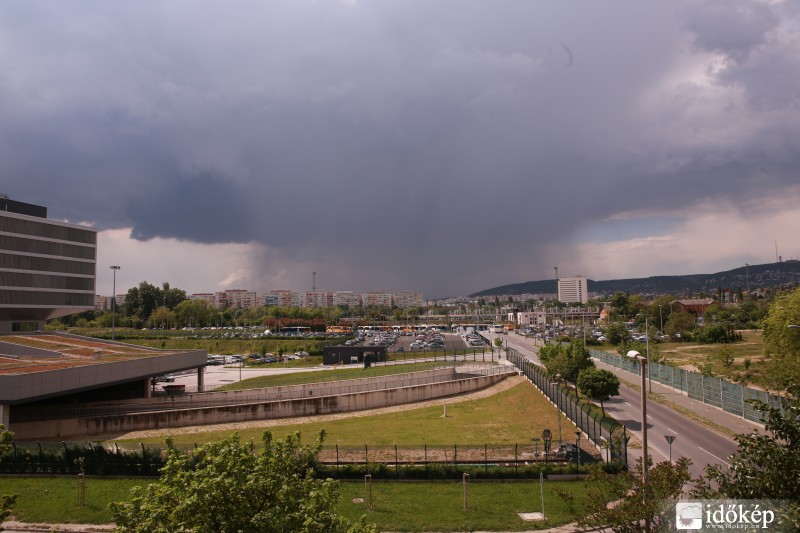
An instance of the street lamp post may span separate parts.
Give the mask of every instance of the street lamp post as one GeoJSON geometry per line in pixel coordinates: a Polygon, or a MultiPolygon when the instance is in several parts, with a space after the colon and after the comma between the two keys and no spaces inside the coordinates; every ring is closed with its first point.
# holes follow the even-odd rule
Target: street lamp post
{"type": "Polygon", "coordinates": [[[561,386],[561,380],[563,379],[566,387],[566,379],[561,377],[561,374],[556,374],[555,378],[556,380],[555,384],[557,388],[558,396],[559,399],[557,405],[558,426],[558,430],[559,444],[562,444],[562,430],[561,413],[563,406],[563,396],[561,386]]]}
{"type": "Polygon", "coordinates": [[[642,480],[645,485],[647,483],[648,467],[648,446],[647,437],[646,404],[647,395],[645,369],[646,360],[637,350],[631,350],[627,352],[627,356],[639,360],[641,367],[641,414],[642,436],[642,447],[643,451],[642,466],[642,480]]]}
{"type": "Polygon", "coordinates": [[[115,340],[115,326],[116,304],[116,290],[115,285],[116,273],[121,267],[117,265],[113,265],[109,267],[111,268],[113,273],[112,298],[112,341],[115,340]]]}
{"type": "Polygon", "coordinates": [[[649,317],[646,316],[646,359],[648,364],[647,366],[648,388],[650,393],[652,393],[652,381],[650,371],[651,373],[651,365],[649,365],[649,322],[648,324],[649,317]]]}
{"type": "Polygon", "coordinates": [[[576,446],[577,462],[576,479],[578,478],[577,477],[580,472],[580,454],[581,452],[580,447],[581,431],[579,430],[577,431],[576,432],[576,446]]]}

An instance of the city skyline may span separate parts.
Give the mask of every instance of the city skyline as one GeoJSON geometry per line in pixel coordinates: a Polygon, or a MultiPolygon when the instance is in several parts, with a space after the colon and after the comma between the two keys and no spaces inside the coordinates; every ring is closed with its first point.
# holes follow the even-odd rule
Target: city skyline
{"type": "Polygon", "coordinates": [[[565,275],[607,279],[711,272],[800,256],[795,230],[800,224],[800,148],[793,139],[800,138],[798,7],[789,1],[683,1],[643,6],[618,1],[580,5],[551,2],[421,1],[241,2],[234,10],[223,3],[154,5],[134,3],[35,3],[13,0],[0,4],[1,78],[0,191],[13,199],[49,207],[51,219],[90,224],[98,232],[97,293],[110,293],[112,280],[107,265],[120,265],[117,286],[169,282],[192,293],[229,287],[311,289],[313,271],[320,289],[420,291],[430,299],[468,294],[494,286],[552,277],[553,264],[565,275]]]}

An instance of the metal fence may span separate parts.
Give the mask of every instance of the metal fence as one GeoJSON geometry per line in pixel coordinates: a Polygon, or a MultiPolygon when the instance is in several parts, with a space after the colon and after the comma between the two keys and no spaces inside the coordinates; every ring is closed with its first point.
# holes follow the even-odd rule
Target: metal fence
{"type": "Polygon", "coordinates": [[[590,403],[583,402],[573,393],[547,375],[545,370],[535,364],[522,354],[513,348],[509,348],[507,352],[508,360],[516,366],[544,395],[597,445],[606,449],[606,461],[619,461],[627,466],[627,445],[628,437],[626,428],[612,418],[605,415],[590,403]]]}
{"type": "Polygon", "coordinates": [[[468,361],[456,364],[456,372],[462,377],[456,377],[433,370],[406,374],[398,374],[366,378],[238,390],[225,393],[208,393],[173,397],[168,401],[158,402],[145,400],[133,401],[125,405],[80,407],[20,407],[11,410],[10,418],[12,423],[18,423],[60,419],[117,416],[138,413],[182,409],[209,408],[260,402],[294,400],[312,397],[337,396],[426,385],[446,382],[476,376],[487,376],[507,373],[511,371],[507,366],[475,363],[468,361]]]}
{"type": "MultiPolygon", "coordinates": [[[[748,400],[757,400],[777,409],[782,409],[782,398],[764,391],[750,388],[718,378],[709,376],[659,363],[652,362],[650,366],[650,379],[656,382],[686,393],[688,397],[719,408],[727,412],[754,422],[764,423],[763,413],[754,409],[748,400]]],[[[640,364],[634,359],[603,351],[590,349],[591,356],[605,363],[638,375],[640,371],[640,364]]]]}

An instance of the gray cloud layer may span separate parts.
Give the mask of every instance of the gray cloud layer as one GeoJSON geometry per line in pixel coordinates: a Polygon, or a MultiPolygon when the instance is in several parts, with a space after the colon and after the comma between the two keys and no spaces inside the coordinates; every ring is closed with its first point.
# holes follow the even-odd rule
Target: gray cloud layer
{"type": "Polygon", "coordinates": [[[293,263],[325,265],[332,288],[422,289],[429,295],[460,294],[502,283],[550,276],[552,265],[569,256],[568,248],[555,251],[583,227],[630,209],[662,209],[717,198],[735,203],[797,183],[800,76],[797,8],[790,2],[728,1],[638,4],[631,2],[582,3],[509,1],[213,2],[11,2],[0,5],[0,179],[15,198],[49,205],[53,216],[96,221],[100,228],[132,227],[134,238],[170,237],[199,242],[261,242],[272,251],[261,266],[266,271],[281,269],[279,256],[293,263]]]}

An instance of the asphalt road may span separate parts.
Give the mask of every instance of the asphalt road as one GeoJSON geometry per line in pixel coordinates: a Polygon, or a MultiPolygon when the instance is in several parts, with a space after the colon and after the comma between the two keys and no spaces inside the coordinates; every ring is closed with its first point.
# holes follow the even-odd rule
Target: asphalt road
{"type": "MultiPolygon", "coordinates": [[[[648,449],[654,463],[669,460],[670,448],[665,436],[673,434],[676,438],[672,445],[672,457],[673,461],[680,457],[688,458],[693,462],[690,471],[695,476],[701,474],[707,464],[716,464],[728,466],[728,457],[737,450],[737,445],[733,440],[709,429],[705,426],[689,419],[668,407],[653,401],[647,401],[647,419],[648,449]]],[[[642,437],[641,418],[641,393],[627,386],[623,383],[620,387],[620,395],[605,403],[606,411],[623,425],[641,441],[642,437]]],[[[516,349],[538,364],[537,349],[532,339],[526,339],[513,334],[501,336],[508,346],[516,349]]],[[[631,374],[605,366],[624,380],[631,381],[631,374]]],[[[641,451],[637,449],[629,449],[629,456],[631,460],[641,457],[641,451]]],[[[493,334],[485,334],[492,339],[493,334]]]]}

